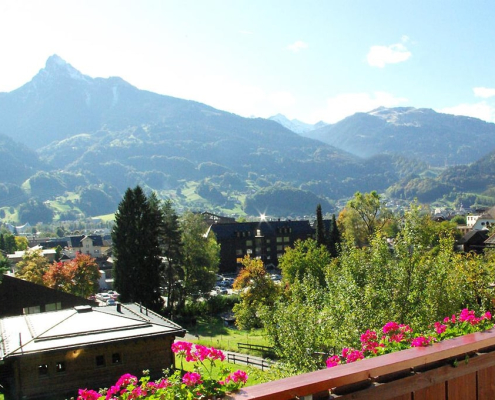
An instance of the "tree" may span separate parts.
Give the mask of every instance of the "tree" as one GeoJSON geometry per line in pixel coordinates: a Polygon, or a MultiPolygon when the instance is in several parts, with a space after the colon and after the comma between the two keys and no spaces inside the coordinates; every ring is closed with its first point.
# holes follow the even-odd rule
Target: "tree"
{"type": "Polygon", "coordinates": [[[318,245],[322,245],[326,246],[327,244],[327,238],[325,234],[325,228],[323,222],[322,211],[321,204],[318,204],[316,210],[316,241],[318,245]]]}
{"type": "Polygon", "coordinates": [[[36,250],[26,251],[24,255],[21,260],[17,263],[16,268],[16,277],[38,284],[43,285],[43,275],[48,271],[49,264],[48,260],[42,255],[42,251],[39,249],[36,250]]]}
{"type": "Polygon", "coordinates": [[[375,232],[382,229],[387,222],[391,218],[391,213],[386,209],[381,201],[379,196],[375,190],[369,193],[364,193],[356,192],[353,199],[349,200],[343,212],[339,218],[347,236],[353,239],[356,244],[361,246],[368,243],[375,232]]]}
{"type": "Polygon", "coordinates": [[[179,218],[174,209],[171,200],[166,200],[161,207],[162,217],[162,221],[159,236],[159,242],[164,260],[162,266],[162,277],[167,296],[167,309],[172,315],[174,311],[174,306],[179,299],[182,288],[184,277],[184,272],[182,267],[183,261],[183,250],[182,235],[180,225],[179,218]]]}
{"type": "Polygon", "coordinates": [[[158,238],[160,231],[159,219],[156,208],[152,208],[148,199],[140,186],[136,186],[135,190],[128,187],[115,215],[115,224],[112,231],[113,255],[115,259],[114,270],[114,282],[116,290],[120,293],[122,302],[138,302],[154,310],[160,310],[162,303],[160,292],[160,269],[162,261],[158,238]]]}
{"type": "Polygon", "coordinates": [[[7,272],[11,270],[11,265],[10,261],[6,256],[5,258],[1,252],[0,253],[0,279],[2,274],[3,275],[6,271],[7,272]]]}
{"type": "Polygon", "coordinates": [[[316,240],[310,239],[303,241],[300,240],[296,241],[293,248],[287,248],[280,259],[279,266],[282,271],[283,281],[291,284],[297,281],[302,281],[305,277],[310,276],[316,279],[316,280],[322,288],[326,286],[325,278],[326,274],[326,270],[329,266],[331,261],[330,255],[325,246],[319,244],[316,240]]]}
{"type": "Polygon", "coordinates": [[[332,257],[337,257],[341,240],[341,236],[338,225],[336,219],[335,214],[332,214],[332,218],[331,223],[329,235],[329,244],[328,249],[332,257]]]}
{"type": "Polygon", "coordinates": [[[99,269],[99,267],[94,258],[87,254],[78,253],[75,258],[68,263],[71,270],[72,278],[72,284],[70,292],[75,295],[86,298],[97,292],[99,285],[99,279],[101,275],[99,269]]]}
{"type": "Polygon", "coordinates": [[[242,261],[243,268],[241,270],[233,285],[233,290],[240,290],[240,302],[234,305],[233,310],[236,317],[236,325],[241,329],[249,329],[263,326],[261,315],[274,304],[279,292],[279,286],[275,285],[266,271],[262,261],[258,259],[252,259],[247,255],[242,261]]]}
{"type": "Polygon", "coordinates": [[[212,290],[215,284],[217,271],[218,271],[220,247],[213,236],[207,237],[206,234],[208,226],[204,221],[201,215],[190,212],[186,212],[181,219],[181,226],[183,249],[184,289],[186,296],[190,296],[194,298],[204,296],[212,290]]]}
{"type": "Polygon", "coordinates": [[[15,236],[16,249],[19,250],[26,250],[28,247],[29,243],[26,237],[22,236],[15,236]]]}

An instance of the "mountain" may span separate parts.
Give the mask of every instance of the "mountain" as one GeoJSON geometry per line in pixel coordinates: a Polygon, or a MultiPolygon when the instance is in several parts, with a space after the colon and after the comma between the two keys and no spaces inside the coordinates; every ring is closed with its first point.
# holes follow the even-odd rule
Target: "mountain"
{"type": "Polygon", "coordinates": [[[323,127],[327,125],[326,123],[321,121],[316,124],[308,124],[303,122],[296,119],[289,120],[288,118],[281,114],[275,114],[277,115],[267,118],[277,122],[288,129],[294,132],[301,134],[323,127]]]}
{"type": "Polygon", "coordinates": [[[361,157],[367,157],[378,154],[387,153],[398,154],[421,160],[433,166],[439,166],[465,164],[473,162],[495,148],[495,124],[486,122],[475,118],[438,113],[430,109],[405,107],[399,108],[386,108],[382,107],[367,113],[357,113],[335,124],[304,133],[306,137],[317,139],[361,157]]]}
{"type": "MultiPolygon", "coordinates": [[[[328,144],[301,136],[274,121],[260,118],[245,118],[198,103],[140,90],[119,78],[92,78],[83,74],[54,54],[31,81],[10,93],[0,93],[0,127],[18,146],[36,148],[38,165],[18,179],[11,191],[16,190],[19,208],[27,199],[43,205],[50,204],[58,219],[71,219],[78,215],[98,215],[114,211],[125,190],[138,184],[148,191],[155,190],[161,197],[173,199],[179,210],[184,208],[236,214],[261,209],[267,214],[285,212],[288,192],[293,204],[296,197],[321,203],[328,212],[335,200],[352,195],[355,191],[384,190],[408,173],[421,171],[425,166],[413,160],[390,155],[362,159],[328,144]]],[[[302,204],[298,207],[291,207],[294,216],[307,213],[317,204],[302,204]]],[[[16,218],[10,208],[2,210],[6,218],[16,218]]],[[[0,198],[0,208],[15,205],[0,198]]],[[[37,221],[45,220],[40,212],[37,221]]]]}

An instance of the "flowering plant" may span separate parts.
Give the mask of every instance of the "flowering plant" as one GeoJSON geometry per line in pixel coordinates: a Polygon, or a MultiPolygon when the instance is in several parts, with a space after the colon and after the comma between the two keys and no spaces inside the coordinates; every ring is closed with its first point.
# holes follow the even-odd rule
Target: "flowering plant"
{"type": "Polygon", "coordinates": [[[217,362],[221,362],[226,358],[220,350],[186,342],[180,341],[172,344],[172,350],[181,360],[181,369],[168,376],[155,381],[150,381],[148,371],[144,371],[144,376],[138,381],[137,377],[130,374],[123,374],[116,383],[108,389],[103,389],[98,392],[86,389],[79,389],[78,400],[123,400],[146,399],[150,400],[187,399],[214,399],[223,397],[226,393],[238,390],[247,382],[248,377],[246,373],[240,370],[233,372],[225,367],[221,368],[219,373],[215,374],[214,369],[217,362]],[[183,373],[183,360],[194,363],[194,371],[183,373]]]}
{"type": "Polygon", "coordinates": [[[351,363],[359,360],[397,351],[413,347],[425,347],[439,341],[479,331],[483,331],[493,327],[492,317],[490,312],[486,312],[479,317],[476,316],[474,311],[466,308],[456,315],[444,318],[443,323],[439,322],[435,322],[432,326],[432,331],[421,334],[415,334],[409,325],[399,324],[393,321],[386,323],[382,329],[382,333],[380,337],[376,331],[368,330],[360,336],[361,349],[343,348],[341,355],[333,355],[326,360],[327,369],[340,364],[351,363]]]}

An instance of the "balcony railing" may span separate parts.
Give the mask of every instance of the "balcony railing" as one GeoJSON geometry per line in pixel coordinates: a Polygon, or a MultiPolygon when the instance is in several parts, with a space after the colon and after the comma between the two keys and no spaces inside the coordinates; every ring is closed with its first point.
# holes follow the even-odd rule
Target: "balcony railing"
{"type": "Polygon", "coordinates": [[[297,399],[310,400],[334,399],[425,400],[482,400],[495,399],[495,328],[487,331],[470,334],[438,343],[428,347],[414,348],[327,369],[244,388],[229,398],[237,400],[257,399],[284,400],[297,399]]]}

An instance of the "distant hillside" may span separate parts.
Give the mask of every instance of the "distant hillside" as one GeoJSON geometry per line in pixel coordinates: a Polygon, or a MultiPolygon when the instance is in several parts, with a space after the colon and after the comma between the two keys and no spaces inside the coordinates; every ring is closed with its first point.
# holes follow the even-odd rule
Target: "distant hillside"
{"type": "MultiPolygon", "coordinates": [[[[140,90],[119,78],[92,78],[81,73],[57,56],[52,56],[34,78],[20,88],[9,93],[0,93],[0,127],[15,140],[16,148],[24,148],[18,141],[36,150],[40,160],[34,155],[12,173],[13,185],[3,188],[4,197],[0,196],[0,207],[21,206],[31,199],[48,204],[57,219],[70,219],[78,215],[96,215],[110,213],[115,209],[125,190],[138,184],[174,201],[179,209],[197,209],[234,214],[251,213],[261,207],[274,216],[278,213],[305,214],[316,207],[316,202],[327,203],[329,208],[337,199],[350,196],[356,191],[383,190],[410,172],[419,173],[426,167],[417,161],[390,155],[362,159],[335,147],[297,134],[274,121],[257,118],[245,118],[202,104],[140,90]],[[271,186],[286,190],[268,190],[271,186]]],[[[0,143],[0,149],[14,153],[22,153],[6,144],[0,143]]],[[[10,208],[4,214],[15,219],[10,208]]]]}
{"type": "Polygon", "coordinates": [[[357,113],[335,124],[305,133],[307,137],[319,140],[361,157],[367,157],[378,154],[387,153],[399,154],[411,158],[416,158],[434,166],[439,166],[465,164],[473,162],[495,148],[495,124],[485,122],[474,118],[438,113],[430,109],[404,108],[380,108],[368,113],[357,113]]]}

